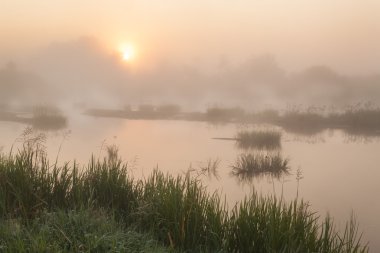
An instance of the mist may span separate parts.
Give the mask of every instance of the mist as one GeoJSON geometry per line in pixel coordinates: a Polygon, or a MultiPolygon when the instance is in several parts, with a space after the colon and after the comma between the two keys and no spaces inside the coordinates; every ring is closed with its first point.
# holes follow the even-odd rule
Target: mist
{"type": "MultiPolygon", "coordinates": [[[[42,102],[52,100],[61,103],[79,103],[102,107],[144,103],[177,103],[188,108],[205,108],[210,105],[235,106],[250,108],[264,105],[282,107],[287,104],[348,104],[363,100],[370,100],[377,103],[378,97],[380,53],[380,7],[377,1],[369,0],[359,3],[355,1],[316,1],[306,2],[298,0],[287,3],[278,0],[262,1],[243,1],[217,3],[212,1],[172,1],[165,3],[142,1],[113,1],[109,4],[99,3],[90,7],[87,1],[79,3],[70,0],[64,4],[35,3],[20,0],[3,2],[0,30],[3,39],[0,48],[0,67],[4,73],[11,62],[20,73],[13,73],[14,90],[22,86],[22,73],[34,75],[45,88],[36,88],[39,94],[29,95],[42,102]],[[132,43],[136,51],[136,57],[130,62],[123,61],[119,46],[124,43],[132,43]],[[41,96],[45,91],[49,95],[41,96]]],[[[6,90],[9,83],[2,80],[0,88],[6,90]]],[[[42,86],[31,81],[30,86],[42,86]]]]}
{"type": "Polygon", "coordinates": [[[306,66],[296,71],[290,71],[279,62],[274,54],[267,53],[258,55],[250,54],[241,62],[231,63],[226,59],[222,59],[213,66],[205,69],[195,64],[172,61],[159,60],[148,67],[134,68],[133,63],[124,63],[117,52],[108,51],[95,37],[82,37],[71,41],[55,42],[33,53],[29,59],[20,63],[12,61],[3,65],[0,72],[0,84],[3,104],[25,103],[30,105],[34,103],[48,103],[53,102],[68,105],[80,104],[97,107],[119,107],[132,104],[136,105],[141,103],[160,104],[175,103],[189,109],[204,109],[212,105],[229,106],[239,106],[247,109],[268,107],[281,108],[291,104],[344,106],[362,101],[371,101],[378,104],[380,92],[380,74],[352,75],[340,73],[327,65],[316,65],[306,66]]]}

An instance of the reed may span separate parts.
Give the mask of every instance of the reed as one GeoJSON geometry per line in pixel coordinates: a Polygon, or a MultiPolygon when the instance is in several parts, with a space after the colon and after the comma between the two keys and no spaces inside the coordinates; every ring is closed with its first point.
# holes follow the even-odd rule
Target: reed
{"type": "MultiPolygon", "coordinates": [[[[87,165],[82,167],[75,163],[66,163],[61,166],[49,163],[45,153],[29,148],[14,154],[0,155],[0,239],[0,248],[5,252],[31,252],[52,251],[69,252],[75,251],[96,252],[125,249],[130,241],[129,228],[137,233],[136,245],[143,248],[146,239],[143,235],[149,234],[154,241],[165,246],[167,250],[181,252],[368,252],[367,246],[362,243],[357,224],[351,220],[343,233],[338,233],[331,218],[321,222],[317,215],[308,210],[308,205],[298,200],[286,203],[273,197],[265,197],[254,195],[235,206],[231,211],[217,193],[210,194],[198,179],[188,176],[173,176],[156,171],[145,180],[132,180],[128,174],[128,166],[119,159],[116,148],[109,148],[107,157],[102,160],[93,157],[87,165]],[[105,218],[95,216],[99,212],[103,213],[105,218]]],[[[287,162],[278,156],[272,158],[248,156],[244,158],[248,163],[253,160],[263,168],[274,170],[279,166],[287,167],[287,162]]]]}
{"type": "Polygon", "coordinates": [[[317,215],[309,211],[309,204],[295,200],[287,204],[273,197],[261,197],[254,194],[243,201],[233,209],[228,221],[227,237],[226,246],[227,252],[291,252],[295,253],[312,252],[369,252],[366,245],[362,246],[360,241],[361,237],[357,233],[357,225],[352,217],[342,235],[335,231],[332,219],[328,216],[321,224],[317,215]]]}
{"type": "Polygon", "coordinates": [[[224,225],[227,213],[226,208],[222,205],[218,195],[209,195],[199,181],[190,177],[174,177],[155,171],[144,183],[143,201],[137,214],[139,217],[139,227],[144,229],[151,230],[158,236],[159,240],[165,242],[165,244],[182,251],[205,252],[210,252],[220,247],[224,237],[224,225]]]}
{"type": "Polygon", "coordinates": [[[137,203],[139,191],[138,184],[134,184],[132,179],[127,176],[127,165],[123,163],[115,157],[109,157],[103,161],[97,160],[93,157],[86,167],[80,168],[75,162],[71,165],[67,163],[60,167],[55,164],[50,164],[44,152],[29,148],[18,152],[16,155],[11,154],[0,156],[0,216],[9,218],[14,217],[32,218],[36,216],[41,212],[45,210],[66,209],[74,209],[91,207],[113,209],[121,213],[129,213],[137,203]]]}

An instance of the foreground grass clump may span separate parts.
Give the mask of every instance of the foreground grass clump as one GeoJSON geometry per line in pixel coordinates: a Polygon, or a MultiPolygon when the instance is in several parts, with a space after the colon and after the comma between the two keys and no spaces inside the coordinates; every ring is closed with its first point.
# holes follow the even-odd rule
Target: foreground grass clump
{"type": "Polygon", "coordinates": [[[153,230],[153,233],[158,236],[158,239],[168,245],[181,251],[202,252],[213,252],[221,247],[225,236],[227,213],[225,206],[221,204],[219,196],[215,194],[210,196],[197,180],[189,177],[174,177],[166,175],[156,171],[144,184],[143,202],[139,213],[141,218],[139,227],[149,230],[153,230]]]}
{"type": "Polygon", "coordinates": [[[282,201],[275,198],[264,198],[253,195],[252,197],[243,201],[233,209],[229,219],[229,227],[227,235],[227,244],[226,248],[228,252],[290,252],[294,253],[331,252],[368,252],[368,248],[360,245],[360,237],[358,237],[357,228],[354,218],[348,224],[342,236],[334,230],[333,222],[331,218],[327,217],[322,224],[318,224],[318,218],[309,211],[307,204],[295,200],[286,205],[282,201]]]}
{"type": "Polygon", "coordinates": [[[91,159],[88,165],[80,167],[75,163],[67,163],[62,166],[49,163],[43,151],[27,148],[16,154],[0,155],[0,246],[2,251],[9,252],[133,252],[149,252],[164,251],[158,244],[166,246],[170,251],[179,252],[344,252],[367,252],[368,250],[357,235],[357,226],[354,222],[348,223],[346,230],[341,234],[336,231],[330,218],[323,222],[309,210],[307,205],[297,200],[286,203],[273,197],[264,197],[254,194],[230,210],[217,194],[210,195],[198,179],[187,176],[174,177],[157,171],[144,180],[132,180],[128,175],[128,167],[117,157],[117,149],[113,148],[108,149],[108,157],[102,160],[91,159]],[[129,245],[134,245],[132,250],[128,250],[129,245]]]}
{"type": "Polygon", "coordinates": [[[262,149],[271,149],[269,150],[277,149],[281,148],[281,133],[277,131],[271,131],[255,130],[253,131],[241,131],[237,134],[236,139],[238,147],[245,149],[253,148],[262,149]]]}
{"type": "Polygon", "coordinates": [[[27,223],[19,219],[11,219],[0,223],[0,251],[4,252],[63,252],[166,252],[170,251],[159,245],[157,241],[153,239],[151,235],[138,233],[132,229],[124,228],[113,217],[102,212],[88,210],[68,211],[60,211],[49,213],[43,213],[37,218],[27,223]]]}
{"type": "Polygon", "coordinates": [[[137,206],[138,196],[141,190],[138,188],[139,184],[134,184],[132,179],[127,176],[127,165],[123,163],[116,157],[110,153],[108,157],[102,161],[92,158],[86,167],[80,168],[75,162],[71,165],[67,163],[60,167],[55,164],[50,164],[43,151],[28,148],[15,155],[0,155],[0,217],[10,218],[15,217],[32,218],[41,212],[46,210],[67,209],[76,209],[85,207],[102,208],[113,210],[117,210],[120,215],[128,214],[137,206]]]}

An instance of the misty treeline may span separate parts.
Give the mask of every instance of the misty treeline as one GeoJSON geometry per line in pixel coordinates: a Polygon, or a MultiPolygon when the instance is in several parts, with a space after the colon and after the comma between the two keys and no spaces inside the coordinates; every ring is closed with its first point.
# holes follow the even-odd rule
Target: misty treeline
{"type": "Polygon", "coordinates": [[[203,109],[211,105],[238,106],[249,108],[272,105],[277,107],[289,104],[315,104],[344,105],[363,100],[369,100],[377,103],[380,96],[380,74],[367,75],[363,76],[342,74],[325,65],[312,66],[295,72],[289,72],[277,62],[273,55],[267,54],[249,57],[240,64],[224,62],[216,66],[214,70],[206,70],[194,63],[188,64],[165,61],[158,61],[148,67],[136,68],[120,61],[120,55],[108,53],[94,38],[85,37],[72,42],[54,43],[34,54],[29,61],[21,63],[9,62],[0,66],[0,107],[29,106],[44,103],[55,103],[81,107],[111,107],[145,103],[160,104],[175,103],[190,109],[203,109]]]}

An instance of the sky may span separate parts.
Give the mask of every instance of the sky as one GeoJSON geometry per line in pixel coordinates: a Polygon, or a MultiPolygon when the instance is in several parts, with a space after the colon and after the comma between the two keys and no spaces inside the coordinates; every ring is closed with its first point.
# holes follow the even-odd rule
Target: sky
{"type": "Polygon", "coordinates": [[[50,0],[0,0],[0,104],[14,104],[59,103],[72,104],[85,103],[93,107],[121,107],[131,104],[150,103],[154,104],[178,103],[190,108],[206,108],[211,105],[238,106],[249,108],[265,105],[285,106],[289,104],[350,104],[365,100],[380,102],[380,1],[376,0],[208,0],[109,0],[105,1],[93,0],[50,0]]]}
{"type": "Polygon", "coordinates": [[[240,0],[231,1],[223,0],[164,0],[141,0],[137,1],[119,0],[100,1],[96,0],[60,0],[47,1],[41,0],[0,0],[0,59],[4,62],[15,59],[25,60],[34,53],[54,42],[61,42],[74,40],[83,36],[96,37],[107,50],[117,52],[123,43],[131,43],[136,51],[135,65],[142,68],[158,62],[170,62],[197,65],[206,69],[217,65],[238,63],[254,55],[273,54],[282,66],[291,71],[301,69],[316,64],[326,64],[341,72],[363,74],[380,72],[380,1],[376,0],[240,0]]]}

